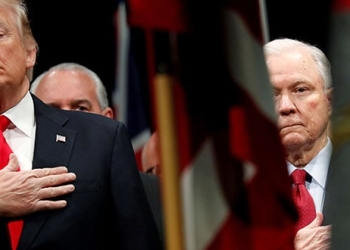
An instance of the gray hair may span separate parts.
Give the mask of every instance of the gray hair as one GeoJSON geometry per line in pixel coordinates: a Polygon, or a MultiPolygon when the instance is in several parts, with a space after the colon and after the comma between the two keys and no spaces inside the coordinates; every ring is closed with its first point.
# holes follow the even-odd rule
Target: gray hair
{"type": "Polygon", "coordinates": [[[106,89],[104,85],[101,80],[96,73],[84,66],[77,63],[69,62],[65,62],[67,63],[56,64],[58,65],[53,66],[46,71],[39,75],[32,83],[30,89],[30,90],[34,95],[38,86],[43,78],[50,73],[56,71],[70,71],[81,72],[85,73],[88,77],[92,79],[94,83],[96,88],[96,92],[98,99],[100,107],[103,110],[108,107],[109,107],[109,104],[106,89]]]}
{"type": "Polygon", "coordinates": [[[293,39],[285,38],[279,38],[281,39],[276,39],[269,42],[264,45],[264,50],[265,56],[274,55],[283,53],[288,50],[293,50],[301,48],[309,52],[314,60],[316,64],[317,70],[323,81],[324,86],[324,90],[331,89],[332,85],[331,66],[329,61],[325,54],[317,47],[307,43],[293,39]]]}

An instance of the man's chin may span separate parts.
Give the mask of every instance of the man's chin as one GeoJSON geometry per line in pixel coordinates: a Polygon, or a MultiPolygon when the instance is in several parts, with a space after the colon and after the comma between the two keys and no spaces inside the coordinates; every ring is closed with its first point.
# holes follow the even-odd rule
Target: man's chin
{"type": "Polygon", "coordinates": [[[283,137],[282,138],[281,140],[283,145],[285,149],[289,150],[290,149],[299,148],[306,143],[305,139],[298,134],[294,133],[294,135],[290,134],[287,135],[283,137]]]}

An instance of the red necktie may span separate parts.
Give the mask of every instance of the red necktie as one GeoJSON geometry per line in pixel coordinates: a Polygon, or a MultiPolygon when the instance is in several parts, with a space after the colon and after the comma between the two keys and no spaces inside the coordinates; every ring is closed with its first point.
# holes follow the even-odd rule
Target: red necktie
{"type": "MultiPolygon", "coordinates": [[[[10,123],[10,120],[6,117],[2,115],[0,117],[0,131],[1,129],[0,138],[0,169],[1,169],[7,165],[9,160],[9,156],[12,151],[3,135],[3,133],[10,123]]],[[[17,221],[12,221],[8,223],[8,226],[10,234],[12,248],[13,250],[17,249],[17,247],[22,229],[23,225],[23,221],[21,220],[15,220],[17,221]]]]}
{"type": "Polygon", "coordinates": [[[296,226],[296,230],[298,230],[306,226],[312,222],[315,219],[316,215],[316,211],[314,202],[311,196],[306,188],[305,183],[306,176],[307,174],[305,170],[295,170],[291,175],[293,182],[295,185],[293,189],[292,190],[292,195],[297,208],[299,214],[299,218],[297,223],[296,226]]]}

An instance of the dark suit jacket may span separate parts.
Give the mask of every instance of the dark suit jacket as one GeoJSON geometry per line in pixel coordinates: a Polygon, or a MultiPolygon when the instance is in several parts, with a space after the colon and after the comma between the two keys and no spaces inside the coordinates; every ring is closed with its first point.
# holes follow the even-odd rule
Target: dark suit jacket
{"type": "MultiPolygon", "coordinates": [[[[88,250],[117,249],[153,250],[161,248],[158,232],[142,184],[134,156],[133,150],[125,126],[115,120],[99,115],[81,112],[60,110],[46,105],[33,95],[35,109],[36,133],[33,163],[33,168],[52,167],[63,165],[76,174],[75,189],[73,193],[60,198],[66,199],[68,203],[65,209],[39,212],[24,217],[24,226],[20,240],[18,250],[30,249],[57,250],[88,250]],[[65,140],[57,140],[57,136],[62,136],[65,140]]],[[[8,246],[8,241],[0,231],[0,249],[5,250],[8,246]]]]}
{"type": "Polygon", "coordinates": [[[334,158],[334,153],[330,164],[328,171],[325,189],[325,198],[323,207],[323,211],[322,211],[324,218],[322,225],[327,225],[332,224],[333,212],[333,208],[332,208],[334,205],[332,199],[332,193],[335,191],[331,190],[334,188],[334,182],[337,180],[334,180],[334,174],[337,174],[333,171],[336,170],[332,167],[334,158]]]}
{"type": "Polygon", "coordinates": [[[350,246],[350,236],[349,238],[350,227],[350,163],[349,159],[350,153],[350,143],[348,142],[343,145],[333,150],[332,156],[329,169],[327,181],[325,201],[324,204],[324,225],[331,224],[332,228],[331,243],[332,249],[341,250],[348,250],[350,246]]]}
{"type": "Polygon", "coordinates": [[[148,199],[154,218],[157,225],[160,238],[163,246],[164,246],[164,234],[163,217],[161,197],[159,178],[158,176],[148,174],[141,172],[140,173],[141,179],[148,199]]]}

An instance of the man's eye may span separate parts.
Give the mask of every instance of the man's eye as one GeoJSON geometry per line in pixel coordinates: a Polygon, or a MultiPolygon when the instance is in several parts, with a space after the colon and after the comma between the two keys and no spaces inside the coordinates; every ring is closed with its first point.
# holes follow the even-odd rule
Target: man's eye
{"type": "Polygon", "coordinates": [[[88,108],[87,108],[83,106],[80,106],[75,109],[78,111],[83,111],[88,112],[89,111],[88,108]]]}
{"type": "Polygon", "coordinates": [[[306,91],[306,88],[297,88],[296,91],[297,92],[301,93],[306,91]]]}
{"type": "Polygon", "coordinates": [[[146,170],[146,173],[152,175],[155,168],[155,166],[153,166],[149,168],[146,170]]]}

